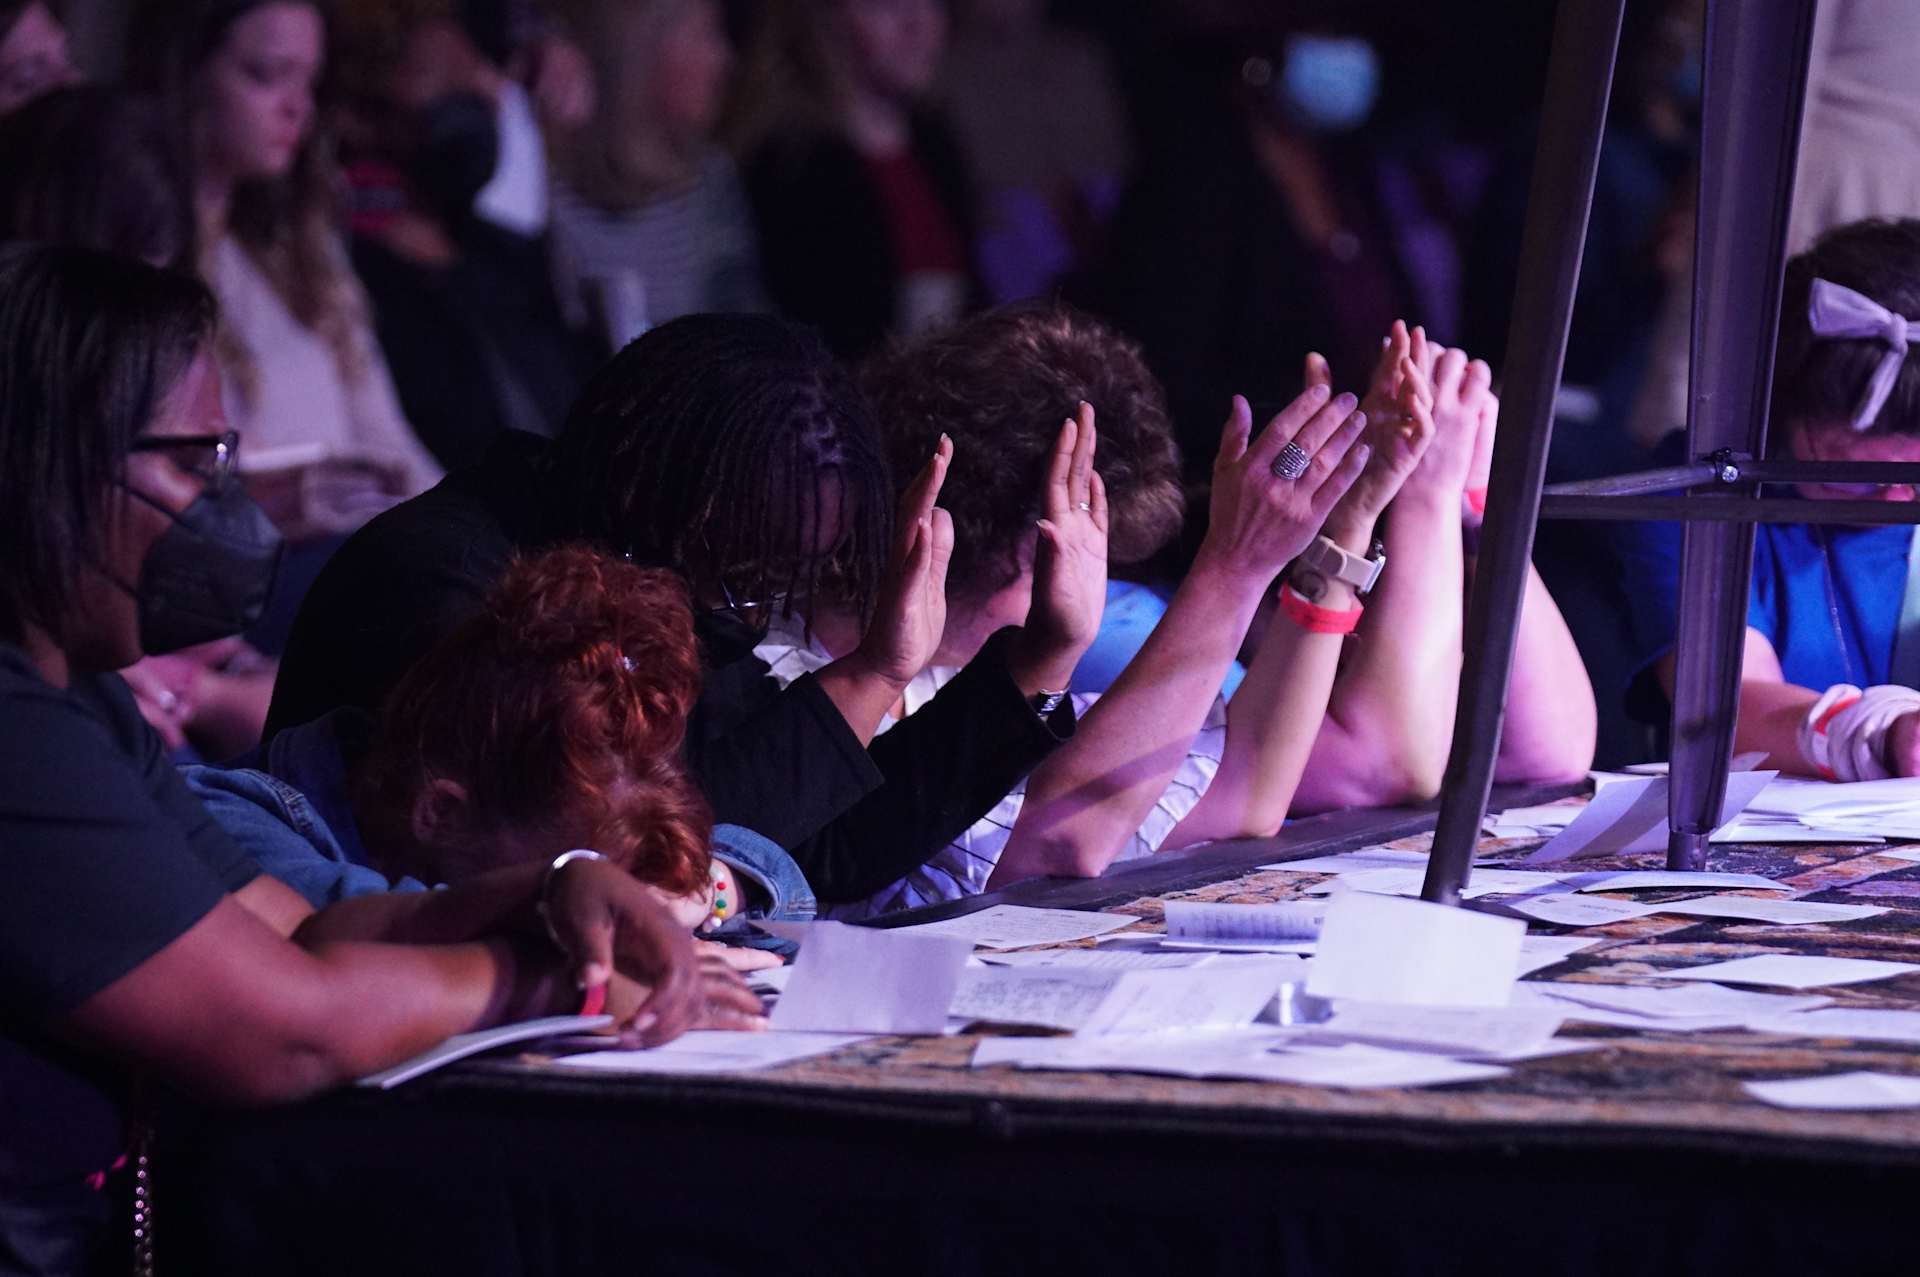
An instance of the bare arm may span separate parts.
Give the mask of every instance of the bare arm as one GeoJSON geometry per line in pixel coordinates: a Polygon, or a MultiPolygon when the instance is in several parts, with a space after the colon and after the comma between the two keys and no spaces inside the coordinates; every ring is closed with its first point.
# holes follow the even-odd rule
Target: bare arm
{"type": "MultiPolygon", "coordinates": [[[[1818,776],[1818,769],[1802,755],[1798,740],[1799,726],[1822,692],[1788,683],[1771,642],[1759,630],[1747,628],[1744,645],[1741,690],[1734,745],[1735,752],[1765,752],[1765,766],[1805,776],[1818,776]]],[[[1671,701],[1674,689],[1676,657],[1670,652],[1655,663],[1655,675],[1671,701]]]]}
{"type": "MultiPolygon", "coordinates": [[[[1332,506],[1353,485],[1367,454],[1350,452],[1364,425],[1350,395],[1330,401],[1326,388],[1300,396],[1250,445],[1251,414],[1244,400],[1236,398],[1216,464],[1214,506],[1207,542],[1148,642],[1083,721],[1074,739],[1032,776],[1018,822],[989,885],[1043,873],[1091,877],[1105,870],[1162,795],[1199,731],[1268,581],[1310,540],[1332,506]],[[1314,457],[1306,474],[1292,482],[1273,475],[1273,460],[1290,440],[1314,457]]],[[[1232,789],[1233,801],[1217,800],[1196,828],[1245,820],[1253,785],[1232,789]]],[[[1183,821],[1173,845],[1197,840],[1181,833],[1183,821]]]]}
{"type": "MultiPolygon", "coordinates": [[[[1297,806],[1308,811],[1425,801],[1438,791],[1446,764],[1461,657],[1462,629],[1460,506],[1478,423],[1478,402],[1491,378],[1484,364],[1427,344],[1422,331],[1397,323],[1368,391],[1370,433],[1381,446],[1408,429],[1424,430],[1432,437],[1393,498],[1384,538],[1388,567],[1368,602],[1367,618],[1338,675],[1298,793],[1297,806]],[[1422,406],[1431,416],[1424,424],[1414,419],[1422,406]]],[[[1359,536],[1357,523],[1340,531],[1350,550],[1359,536]]]]}
{"type": "Polygon", "coordinates": [[[1591,682],[1583,660],[1564,619],[1538,572],[1529,567],[1507,698],[1507,707],[1495,772],[1496,781],[1546,783],[1579,780],[1592,768],[1597,738],[1597,711],[1591,682]]]}
{"type": "Polygon", "coordinates": [[[301,1098],[403,1060],[454,1034],[497,1023],[573,1009],[580,998],[558,962],[500,942],[428,948],[359,944],[325,944],[309,952],[284,940],[236,899],[228,898],[160,952],[85,1002],[55,1028],[67,1037],[109,1055],[145,1065],[194,1094],[222,1103],[267,1103],[301,1098]]]}

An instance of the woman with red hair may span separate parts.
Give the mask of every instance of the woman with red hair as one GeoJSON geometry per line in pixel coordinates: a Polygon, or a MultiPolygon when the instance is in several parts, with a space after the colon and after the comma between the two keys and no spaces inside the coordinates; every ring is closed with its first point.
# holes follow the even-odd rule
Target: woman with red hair
{"type": "Polygon", "coordinates": [[[722,827],[720,859],[708,852],[715,833],[709,809],[679,758],[687,717],[700,689],[701,669],[686,590],[676,575],[570,545],[520,559],[488,595],[483,605],[407,673],[375,718],[347,708],[273,737],[258,770],[189,769],[188,781],[227,830],[269,871],[317,905],[349,902],[329,912],[330,924],[356,936],[440,934],[471,916],[474,902],[574,849],[590,849],[656,890],[687,924],[712,930],[745,912],[811,917],[812,895],[785,852],[743,831],[722,827]],[[422,892],[424,883],[455,883],[448,891],[422,892]]]}

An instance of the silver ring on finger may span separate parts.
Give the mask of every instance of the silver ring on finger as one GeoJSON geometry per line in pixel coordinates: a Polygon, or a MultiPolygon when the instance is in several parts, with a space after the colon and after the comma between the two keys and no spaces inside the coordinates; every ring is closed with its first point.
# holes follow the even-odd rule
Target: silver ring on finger
{"type": "Polygon", "coordinates": [[[1090,513],[1091,509],[1091,504],[1087,501],[1081,501],[1075,504],[1078,511],[1090,513]]]}
{"type": "Polygon", "coordinates": [[[1295,481],[1302,477],[1308,469],[1311,461],[1311,455],[1295,442],[1289,441],[1281,449],[1271,464],[1271,471],[1276,478],[1288,481],[1295,481]]]}

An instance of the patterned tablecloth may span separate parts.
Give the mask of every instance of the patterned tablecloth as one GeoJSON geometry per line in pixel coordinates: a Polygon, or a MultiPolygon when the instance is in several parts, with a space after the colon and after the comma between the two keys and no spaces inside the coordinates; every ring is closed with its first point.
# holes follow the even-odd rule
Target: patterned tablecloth
{"type": "MultiPolygon", "coordinates": [[[[1332,1119],[1347,1128],[1368,1123],[1549,1132],[1577,1128],[1586,1136],[1648,1137],[1667,1145],[1687,1131],[1706,1138],[1852,1144],[1858,1155],[1904,1161],[1920,1152],[1920,1111],[1862,1113],[1791,1111],[1765,1105],[1745,1095],[1741,1081],[1863,1070],[1920,1075],[1920,1047],[1741,1031],[1647,1032],[1567,1022],[1560,1036],[1595,1042],[1594,1050],[1515,1064],[1505,1076],[1482,1082],[1421,1089],[1349,1090],[1263,1082],[1195,1080],[1117,1073],[1093,1074],[969,1067],[977,1036],[875,1039],[828,1055],[746,1075],[700,1079],[700,1086],[834,1098],[1000,1099],[1046,1105],[1157,1106],[1169,1118],[1206,1120],[1228,1110],[1249,1126],[1332,1119]]],[[[1576,931],[1596,944],[1530,979],[1655,984],[1664,970],[1774,951],[1920,962],[1920,865],[1884,854],[1890,848],[1802,845],[1715,848],[1714,868],[1759,874],[1790,884],[1794,898],[1886,906],[1891,912],[1850,924],[1787,926],[1660,915],[1576,931]]],[[[1228,881],[1109,906],[1141,920],[1132,930],[1159,931],[1166,899],[1254,903],[1298,899],[1325,875],[1259,869],[1228,881]]],[[[1920,974],[1822,991],[1841,1007],[1920,1009],[1920,974]]],[[[483,1066],[531,1085],[564,1072],[533,1056],[483,1066]]],[[[1661,868],[1659,856],[1583,861],[1579,868],[1661,868]]],[[[596,1077],[593,1085],[651,1090],[666,1079],[596,1077]]],[[[1479,853],[1486,860],[1536,844],[1487,842],[1479,853]]],[[[1640,901],[1683,898],[1698,891],[1636,892],[1640,901]]],[[[1424,851],[1429,834],[1389,844],[1424,851]]],[[[1575,934],[1574,929],[1533,924],[1534,934],[1575,934]]]]}

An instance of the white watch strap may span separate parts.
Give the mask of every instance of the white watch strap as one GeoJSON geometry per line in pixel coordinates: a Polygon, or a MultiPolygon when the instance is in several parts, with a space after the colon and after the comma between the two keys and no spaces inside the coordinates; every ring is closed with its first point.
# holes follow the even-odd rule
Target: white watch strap
{"type": "Polygon", "coordinates": [[[1351,554],[1324,535],[1318,535],[1302,553],[1296,562],[1329,579],[1349,585],[1360,595],[1367,595],[1377,582],[1385,566],[1386,558],[1383,550],[1369,556],[1351,554]]]}

